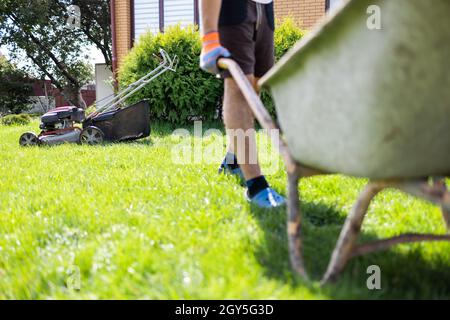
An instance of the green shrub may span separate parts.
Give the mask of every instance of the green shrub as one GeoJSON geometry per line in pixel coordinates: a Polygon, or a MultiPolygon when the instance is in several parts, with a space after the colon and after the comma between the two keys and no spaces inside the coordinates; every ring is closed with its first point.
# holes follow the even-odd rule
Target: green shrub
{"type": "Polygon", "coordinates": [[[31,117],[29,115],[25,114],[10,114],[12,115],[7,115],[1,118],[1,121],[0,121],[2,125],[10,126],[15,125],[26,125],[30,123],[31,119],[31,117]]]}
{"type": "Polygon", "coordinates": [[[5,114],[12,113],[16,114],[25,111],[29,108],[30,96],[32,93],[32,85],[25,72],[19,69],[0,54],[0,114],[5,114]]]}
{"type": "MultiPolygon", "coordinates": [[[[170,28],[163,34],[159,33],[155,35],[148,33],[142,36],[126,58],[119,72],[119,83],[121,87],[127,86],[142,77],[159,64],[158,56],[160,48],[164,49],[172,58],[176,54],[180,60],[176,73],[168,72],[146,86],[131,97],[128,103],[133,103],[143,99],[149,99],[152,119],[175,123],[182,123],[193,117],[200,117],[207,122],[215,117],[217,107],[223,94],[222,81],[213,76],[199,69],[199,57],[201,49],[201,43],[199,33],[194,27],[183,28],[176,26],[170,28]]],[[[277,60],[303,36],[303,32],[291,17],[279,22],[275,34],[275,54],[277,60]]],[[[270,112],[274,117],[275,113],[274,105],[269,93],[263,91],[262,96],[263,101],[270,112]]]]}
{"type": "Polygon", "coordinates": [[[282,20],[278,22],[274,37],[275,49],[275,56],[277,61],[290,49],[304,36],[304,32],[301,28],[299,24],[291,17],[287,17],[282,20]]]}
{"type": "Polygon", "coordinates": [[[214,117],[217,104],[222,94],[222,82],[212,75],[202,71],[199,67],[199,57],[201,49],[201,43],[199,34],[194,27],[183,28],[176,26],[167,29],[166,33],[154,35],[149,33],[142,36],[126,58],[119,72],[119,82],[122,87],[128,85],[158,66],[159,62],[155,56],[159,56],[160,47],[172,57],[177,54],[179,61],[176,73],[168,72],[147,85],[130,99],[130,103],[145,99],[150,101],[152,119],[160,120],[173,123],[183,123],[191,116],[200,116],[205,120],[210,120],[214,117]]]}

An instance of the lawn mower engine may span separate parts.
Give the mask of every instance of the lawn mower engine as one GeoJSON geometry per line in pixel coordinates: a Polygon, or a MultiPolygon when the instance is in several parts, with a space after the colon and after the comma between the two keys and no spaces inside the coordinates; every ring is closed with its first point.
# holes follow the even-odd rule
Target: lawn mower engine
{"type": "Polygon", "coordinates": [[[72,106],[67,106],[65,107],[60,107],[49,111],[42,116],[40,126],[41,132],[38,136],[31,132],[24,133],[20,138],[20,145],[24,146],[41,145],[55,145],[67,142],[78,143],[80,140],[80,136],[83,130],[79,127],[75,126],[75,124],[80,123],[85,119],[85,113],[83,109],[72,106]]]}

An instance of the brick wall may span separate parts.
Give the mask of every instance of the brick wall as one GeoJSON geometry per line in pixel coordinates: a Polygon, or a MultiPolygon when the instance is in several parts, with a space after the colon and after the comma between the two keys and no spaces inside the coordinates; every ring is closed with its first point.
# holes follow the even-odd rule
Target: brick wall
{"type": "Polygon", "coordinates": [[[276,16],[278,20],[279,19],[289,15],[291,15],[295,20],[299,21],[303,28],[308,29],[312,27],[325,13],[325,4],[326,0],[274,0],[276,16]]]}
{"type": "Polygon", "coordinates": [[[115,0],[116,24],[116,40],[117,60],[119,69],[122,62],[123,62],[123,58],[128,54],[132,42],[131,37],[131,11],[130,0],[115,0]]]}
{"type": "MultiPolygon", "coordinates": [[[[278,19],[290,15],[299,22],[305,29],[309,29],[313,25],[325,14],[325,0],[274,0],[276,16],[278,19]]],[[[131,0],[115,0],[116,24],[116,35],[117,65],[119,69],[124,57],[127,55],[132,45],[131,32],[131,0]]]]}

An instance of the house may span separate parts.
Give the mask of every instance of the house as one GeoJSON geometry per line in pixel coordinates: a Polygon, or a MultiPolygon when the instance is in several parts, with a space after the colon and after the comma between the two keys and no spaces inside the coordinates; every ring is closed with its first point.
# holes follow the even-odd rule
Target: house
{"type": "MultiPolygon", "coordinates": [[[[153,32],[163,32],[166,27],[171,25],[180,23],[182,25],[195,24],[199,24],[200,20],[199,11],[199,0],[111,0],[111,13],[113,44],[113,72],[115,73],[126,55],[133,46],[136,39],[142,34],[149,30],[153,32]]],[[[291,16],[302,24],[305,29],[308,29],[316,23],[325,13],[329,9],[337,5],[341,0],[274,0],[276,14],[277,18],[282,18],[286,16],[291,16]]]]}
{"type": "MultiPolygon", "coordinates": [[[[31,79],[29,80],[32,84],[32,91],[30,97],[30,110],[27,112],[34,113],[43,113],[47,111],[56,107],[66,106],[70,104],[65,98],[61,92],[52,84],[50,80],[45,80],[31,79]]],[[[80,91],[80,97],[82,100],[82,106],[90,106],[95,102],[96,98],[96,90],[95,85],[89,84],[82,87],[80,91]]]]}

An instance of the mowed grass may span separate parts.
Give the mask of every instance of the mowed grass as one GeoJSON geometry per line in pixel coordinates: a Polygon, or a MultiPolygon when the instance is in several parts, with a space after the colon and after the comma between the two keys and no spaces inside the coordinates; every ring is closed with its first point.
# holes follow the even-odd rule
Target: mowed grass
{"type": "MultiPolygon", "coordinates": [[[[48,148],[20,148],[17,140],[24,131],[37,129],[37,121],[26,127],[0,127],[0,299],[305,299],[357,298],[362,299],[395,298],[450,298],[450,243],[401,245],[384,252],[353,259],[338,282],[321,288],[318,284],[347,214],[366,181],[337,175],[304,179],[300,188],[303,204],[306,266],[314,281],[307,283],[292,273],[289,265],[285,224],[285,210],[264,211],[253,209],[243,198],[243,189],[234,178],[217,175],[217,166],[223,155],[218,152],[214,155],[216,163],[179,165],[172,162],[172,149],[183,139],[190,143],[189,137],[175,138],[170,127],[156,124],[150,139],[132,143],[110,144],[97,147],[66,145],[48,148]],[[367,290],[367,268],[370,264],[381,267],[381,290],[367,290]],[[73,290],[79,271],[80,289],[73,290]]],[[[439,209],[435,206],[396,191],[385,191],[376,197],[363,228],[363,241],[395,235],[401,232],[434,232],[444,234],[445,230],[439,209]]],[[[278,172],[267,177],[277,190],[286,195],[286,176],[280,165],[278,172]]]]}

